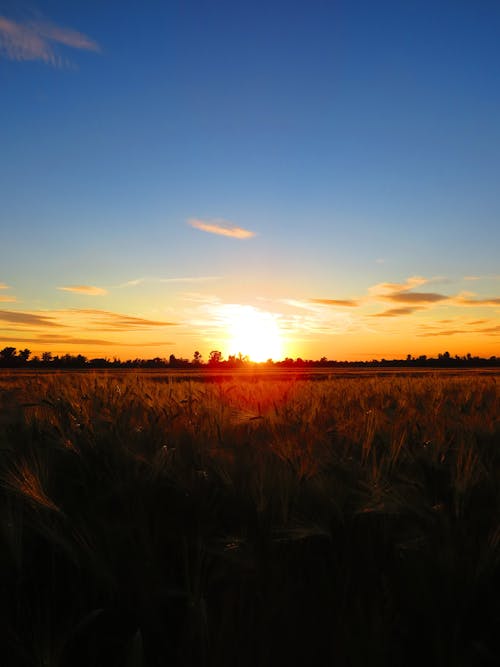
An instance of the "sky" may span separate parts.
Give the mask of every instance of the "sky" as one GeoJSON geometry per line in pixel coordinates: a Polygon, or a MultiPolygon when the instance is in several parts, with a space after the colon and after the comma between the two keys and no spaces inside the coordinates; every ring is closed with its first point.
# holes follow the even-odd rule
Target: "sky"
{"type": "Polygon", "coordinates": [[[0,346],[111,358],[193,357],[193,351],[249,354],[254,360],[285,358],[373,359],[437,353],[500,355],[500,4],[495,0],[354,0],[262,1],[190,0],[134,2],[0,0],[0,346]]]}

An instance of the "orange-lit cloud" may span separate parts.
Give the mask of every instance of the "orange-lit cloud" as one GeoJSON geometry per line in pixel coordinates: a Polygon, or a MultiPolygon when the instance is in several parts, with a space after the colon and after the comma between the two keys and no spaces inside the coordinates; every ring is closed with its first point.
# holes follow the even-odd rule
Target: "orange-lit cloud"
{"type": "Polygon", "coordinates": [[[60,309],[52,311],[21,312],[12,310],[0,310],[0,341],[4,341],[17,347],[28,345],[36,350],[51,349],[58,353],[66,353],[72,346],[79,347],[78,351],[88,356],[89,347],[97,354],[104,354],[105,350],[122,350],[134,348],[138,351],[146,347],[162,351],[176,344],[176,341],[168,340],[159,341],[158,336],[176,323],[96,309],[60,309]]]}
{"type": "Polygon", "coordinates": [[[36,312],[23,312],[8,310],[0,310],[0,322],[6,322],[16,325],[18,331],[20,326],[29,331],[35,327],[74,327],[79,330],[104,331],[130,331],[156,329],[161,327],[174,326],[174,322],[155,320],[95,309],[70,309],[53,311],[49,314],[36,312]]]}
{"type": "Polygon", "coordinates": [[[433,303],[450,299],[446,295],[435,293],[403,291],[384,295],[382,299],[402,303],[433,303]]]}
{"type": "Polygon", "coordinates": [[[500,306],[500,297],[484,298],[475,298],[463,296],[459,296],[455,298],[455,303],[459,305],[466,306],[500,306]]]}
{"type": "Polygon", "coordinates": [[[404,283],[395,283],[385,282],[374,285],[369,288],[369,293],[373,295],[380,295],[404,292],[413,289],[429,282],[429,280],[420,276],[409,277],[404,283]]]}
{"type": "Polygon", "coordinates": [[[326,299],[317,298],[309,300],[314,303],[330,306],[349,307],[357,307],[360,303],[356,300],[348,300],[330,299],[326,299]]]}
{"type": "Polygon", "coordinates": [[[423,337],[450,336],[460,334],[467,334],[471,333],[470,331],[457,329],[455,330],[450,329],[446,330],[433,332],[420,333],[416,335],[423,337]]]}
{"type": "MultiPolygon", "coordinates": [[[[115,346],[136,347],[139,345],[135,342],[131,343],[112,341],[104,339],[98,339],[79,337],[56,335],[38,335],[40,336],[16,338],[17,344],[58,344],[102,346],[115,346]]],[[[175,345],[170,341],[161,341],[147,342],[141,341],[140,347],[153,347],[169,345],[175,345]]],[[[0,336],[0,341],[5,342],[12,342],[12,336],[0,336]]]]}
{"type": "Polygon", "coordinates": [[[75,309],[68,312],[78,315],[85,316],[86,320],[93,328],[97,327],[100,331],[123,330],[135,330],[168,326],[174,326],[178,323],[173,322],[154,320],[121,314],[108,311],[93,309],[75,309]]]}
{"type": "Polygon", "coordinates": [[[98,52],[100,48],[96,42],[87,36],[72,29],[58,26],[48,21],[38,20],[19,22],[0,16],[0,54],[8,59],[18,61],[26,61],[39,60],[54,66],[61,66],[63,62],[62,58],[55,51],[54,44],[58,44],[76,49],[98,52]]]}
{"type": "Polygon", "coordinates": [[[1,290],[5,289],[9,289],[9,286],[8,285],[4,283],[0,283],[0,288],[1,290]]]}
{"type": "Polygon", "coordinates": [[[0,321],[10,322],[12,323],[30,326],[44,326],[52,327],[63,326],[63,325],[55,321],[54,317],[32,313],[13,311],[0,310],[0,321]]]}
{"type": "Polygon", "coordinates": [[[420,310],[422,310],[422,307],[416,306],[409,306],[407,307],[395,308],[384,311],[385,312],[378,313],[371,315],[374,317],[395,317],[408,315],[420,310]]]}
{"type": "Polygon", "coordinates": [[[58,290],[73,292],[81,294],[90,295],[104,295],[108,292],[104,289],[99,287],[83,285],[74,285],[72,286],[62,286],[57,288],[58,290]]]}
{"type": "Polygon", "coordinates": [[[217,219],[215,220],[204,220],[191,218],[187,221],[189,225],[199,230],[206,232],[238,239],[247,239],[255,236],[255,232],[238,227],[226,221],[217,219]]]}

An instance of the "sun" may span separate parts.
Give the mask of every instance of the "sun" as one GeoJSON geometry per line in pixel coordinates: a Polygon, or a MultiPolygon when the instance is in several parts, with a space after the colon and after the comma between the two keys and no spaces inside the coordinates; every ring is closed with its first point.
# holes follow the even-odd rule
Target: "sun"
{"type": "Polygon", "coordinates": [[[278,360],[282,358],[282,338],[277,316],[268,312],[261,311],[251,306],[243,306],[239,305],[231,308],[231,314],[227,313],[228,317],[227,325],[229,354],[248,356],[252,361],[261,362],[270,359],[278,360]]]}

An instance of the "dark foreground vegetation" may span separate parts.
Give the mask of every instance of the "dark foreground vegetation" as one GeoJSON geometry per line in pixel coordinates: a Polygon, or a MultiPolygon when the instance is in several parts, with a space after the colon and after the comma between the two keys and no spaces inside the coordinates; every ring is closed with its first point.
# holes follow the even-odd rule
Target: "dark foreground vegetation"
{"type": "Polygon", "coordinates": [[[228,380],[217,383],[146,376],[38,375],[21,379],[4,372],[0,377],[0,564],[2,664],[7,667],[220,666],[338,665],[343,666],[403,665],[434,666],[498,665],[500,661],[500,423],[498,376],[359,378],[313,381],[228,380]]]}

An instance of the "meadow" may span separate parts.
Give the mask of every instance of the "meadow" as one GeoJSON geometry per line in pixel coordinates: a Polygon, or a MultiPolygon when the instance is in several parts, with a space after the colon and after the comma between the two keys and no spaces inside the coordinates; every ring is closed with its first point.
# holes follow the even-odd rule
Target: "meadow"
{"type": "Polygon", "coordinates": [[[192,376],[138,373],[27,373],[5,372],[0,375],[0,549],[2,665],[7,667],[218,666],[338,665],[348,667],[382,665],[498,665],[500,658],[500,406],[498,373],[440,373],[328,376],[311,380],[296,374],[273,376],[192,376]]]}

